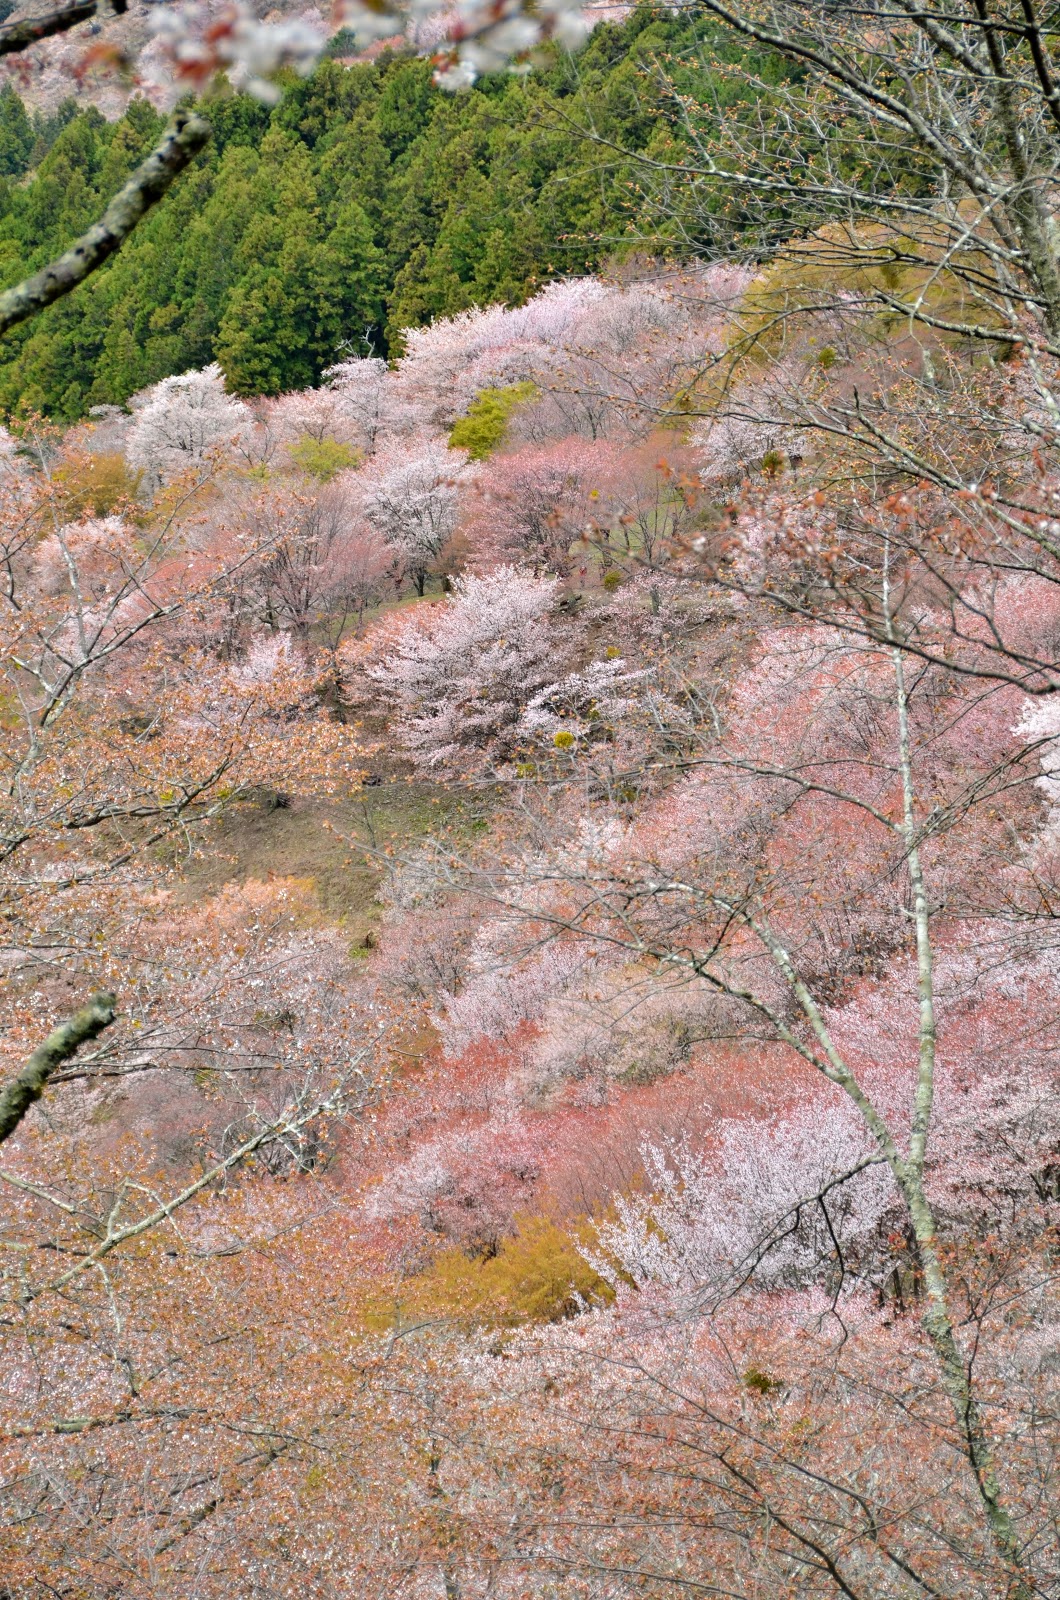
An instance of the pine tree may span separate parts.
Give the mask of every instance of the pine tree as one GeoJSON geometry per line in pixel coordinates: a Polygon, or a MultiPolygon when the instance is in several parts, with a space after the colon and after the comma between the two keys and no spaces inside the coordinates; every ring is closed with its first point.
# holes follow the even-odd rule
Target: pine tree
{"type": "Polygon", "coordinates": [[[11,176],[20,176],[27,171],[36,138],[31,122],[22,101],[9,81],[0,92],[0,174],[11,176]]]}

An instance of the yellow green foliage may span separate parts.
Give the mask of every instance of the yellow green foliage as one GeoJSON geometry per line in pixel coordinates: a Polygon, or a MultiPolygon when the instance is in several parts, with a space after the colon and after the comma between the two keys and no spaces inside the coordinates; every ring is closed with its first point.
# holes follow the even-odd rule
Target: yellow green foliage
{"type": "Polygon", "coordinates": [[[116,452],[81,456],[62,463],[54,470],[53,479],[62,494],[62,513],[71,522],[87,516],[105,517],[117,508],[135,502],[142,474],[131,470],[123,456],[116,452]]]}
{"type": "Polygon", "coordinates": [[[525,1322],[557,1322],[575,1314],[581,1302],[608,1303],[613,1297],[613,1290],[580,1255],[573,1236],[545,1216],[520,1217],[515,1235],[502,1241],[495,1256],[471,1258],[455,1246],[440,1253],[426,1272],[406,1288],[405,1309],[418,1315],[459,1317],[490,1326],[516,1325],[525,1322]]]}
{"type": "Polygon", "coordinates": [[[532,382],[527,381],[503,387],[483,389],[471,403],[466,414],[456,421],[449,438],[450,447],[466,449],[473,460],[484,459],[502,443],[511,417],[517,407],[536,398],[538,391],[532,382]]]}
{"type": "Polygon", "coordinates": [[[306,435],[290,447],[289,454],[294,466],[306,475],[327,483],[343,471],[359,466],[363,460],[363,452],[356,447],[328,437],[319,440],[306,435]]]}
{"type": "MultiPolygon", "coordinates": [[[[975,239],[975,225],[970,213],[968,243],[954,249],[954,218],[940,222],[935,234],[918,219],[915,238],[904,236],[898,224],[832,225],[785,249],[750,286],[741,305],[740,338],[752,345],[756,361],[763,365],[779,357],[790,334],[789,320],[841,289],[852,293],[865,305],[876,304],[874,332],[882,343],[891,340],[908,322],[908,307],[915,303],[928,313],[948,323],[1000,327],[999,317],[970,288],[967,279],[989,278],[989,261],[975,239]]],[[[824,371],[836,363],[836,350],[825,344],[817,360],[824,371]]],[[[940,332],[940,344],[952,337],[940,332]]]]}
{"type": "MultiPolygon", "coordinates": [[[[812,404],[814,377],[824,390],[841,358],[816,310],[832,302],[837,292],[848,291],[859,308],[859,336],[891,349],[909,327],[909,308],[915,304],[943,324],[1001,328],[999,312],[973,293],[969,283],[990,277],[989,262],[975,235],[982,223],[961,207],[954,216],[940,220],[934,231],[918,218],[915,236],[903,234],[901,223],[833,224],[785,247],[745,290],[732,326],[725,357],[710,367],[693,387],[696,414],[709,416],[724,403],[734,381],[754,381],[754,374],[769,369],[805,336],[813,366],[803,374],[803,401],[812,404]],[[967,219],[967,243],[955,249],[954,232],[967,219]]],[[[961,334],[940,328],[933,334],[939,350],[961,348],[961,334]]]]}
{"type": "Polygon", "coordinates": [[[784,1388],[782,1381],[756,1367],[752,1366],[747,1368],[743,1375],[743,1380],[746,1386],[759,1395],[767,1396],[784,1388]]]}

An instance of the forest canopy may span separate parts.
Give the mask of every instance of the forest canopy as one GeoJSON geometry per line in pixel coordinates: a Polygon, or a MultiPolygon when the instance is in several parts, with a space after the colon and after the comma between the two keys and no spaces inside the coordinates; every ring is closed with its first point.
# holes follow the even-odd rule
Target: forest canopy
{"type": "MultiPolygon", "coordinates": [[[[462,96],[438,94],[429,61],[387,50],[372,63],[324,62],[307,81],[292,79],[274,109],[246,95],[216,93],[207,108],[214,137],[165,200],[90,283],[8,338],[0,355],[0,408],[73,421],[97,404],[120,404],[146,384],[218,360],[234,393],[267,395],[309,386],[341,355],[396,354],[402,329],[494,301],[518,303],[554,276],[595,270],[605,259],[644,243],[635,170],[627,158],[584,137],[586,127],[623,150],[648,150],[666,137],[668,125],[651,63],[690,50],[702,27],[645,6],[619,26],[601,25],[577,56],[554,52],[548,69],[526,77],[496,73],[462,96]]],[[[165,121],[144,100],[134,100],[116,123],[69,102],[48,119],[30,117],[10,86],[0,99],[0,284],[13,283],[57,254],[89,223],[159,137],[165,121]]],[[[698,89],[724,99],[739,91],[719,74],[698,89]]],[[[742,56],[731,44],[718,55],[742,56]]]]}

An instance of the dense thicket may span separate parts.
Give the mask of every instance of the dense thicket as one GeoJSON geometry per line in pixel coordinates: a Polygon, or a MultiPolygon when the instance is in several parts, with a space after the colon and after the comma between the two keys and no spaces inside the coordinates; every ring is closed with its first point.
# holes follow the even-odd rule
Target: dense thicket
{"type": "MultiPolygon", "coordinates": [[[[496,76],[465,95],[447,96],[432,88],[429,62],[388,52],[371,64],[326,63],[308,82],[294,84],[274,111],[238,95],[212,104],[213,143],[116,260],[83,289],[5,344],[0,369],[0,409],[43,411],[61,420],[74,419],[96,404],[119,403],[146,383],[217,359],[235,392],[270,394],[310,385],[342,352],[392,354],[398,330],[484,302],[521,300],[555,274],[590,270],[634,234],[637,193],[630,167],[605,146],[585,141],[585,127],[625,148],[643,150],[668,134],[653,61],[689,50],[690,27],[644,7],[620,27],[601,26],[578,57],[557,57],[549,71],[529,77],[496,76]]],[[[88,225],[158,136],[162,121],[147,103],[135,100],[115,125],[89,107],[35,127],[10,89],[0,101],[0,217],[0,270],[7,285],[51,258],[88,225]]],[[[731,93],[721,76],[698,86],[703,93],[731,93]]]]}

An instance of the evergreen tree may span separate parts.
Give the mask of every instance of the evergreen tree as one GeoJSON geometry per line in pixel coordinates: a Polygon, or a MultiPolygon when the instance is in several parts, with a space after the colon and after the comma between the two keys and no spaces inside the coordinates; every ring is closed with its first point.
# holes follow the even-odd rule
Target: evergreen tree
{"type": "MultiPolygon", "coordinates": [[[[96,403],[120,403],[139,387],[217,360],[239,394],[272,394],[314,383],[344,348],[393,357],[403,328],[489,301],[520,302],[552,276],[591,270],[637,238],[636,185],[615,152],[578,137],[579,121],[620,147],[661,149],[676,136],[648,66],[660,55],[690,93],[724,102],[737,92],[730,77],[703,69],[690,17],[644,5],[619,26],[601,25],[574,58],[558,51],[529,78],[500,73],[458,97],[436,92],[430,62],[386,50],[372,63],[325,62],[309,79],[292,81],[275,109],[224,89],[211,94],[207,108],[215,138],[116,256],[74,295],[8,336],[0,350],[0,408],[37,409],[68,422],[96,403]]],[[[10,85],[0,92],[0,287],[53,258],[93,221],[158,135],[161,120],[146,100],[133,100],[116,124],[69,101],[52,116],[30,118],[10,85]]],[[[687,236],[695,221],[678,217],[673,227],[687,236]]]]}
{"type": "Polygon", "coordinates": [[[33,127],[22,101],[9,81],[0,92],[0,174],[19,177],[27,171],[36,141],[33,127]]]}

